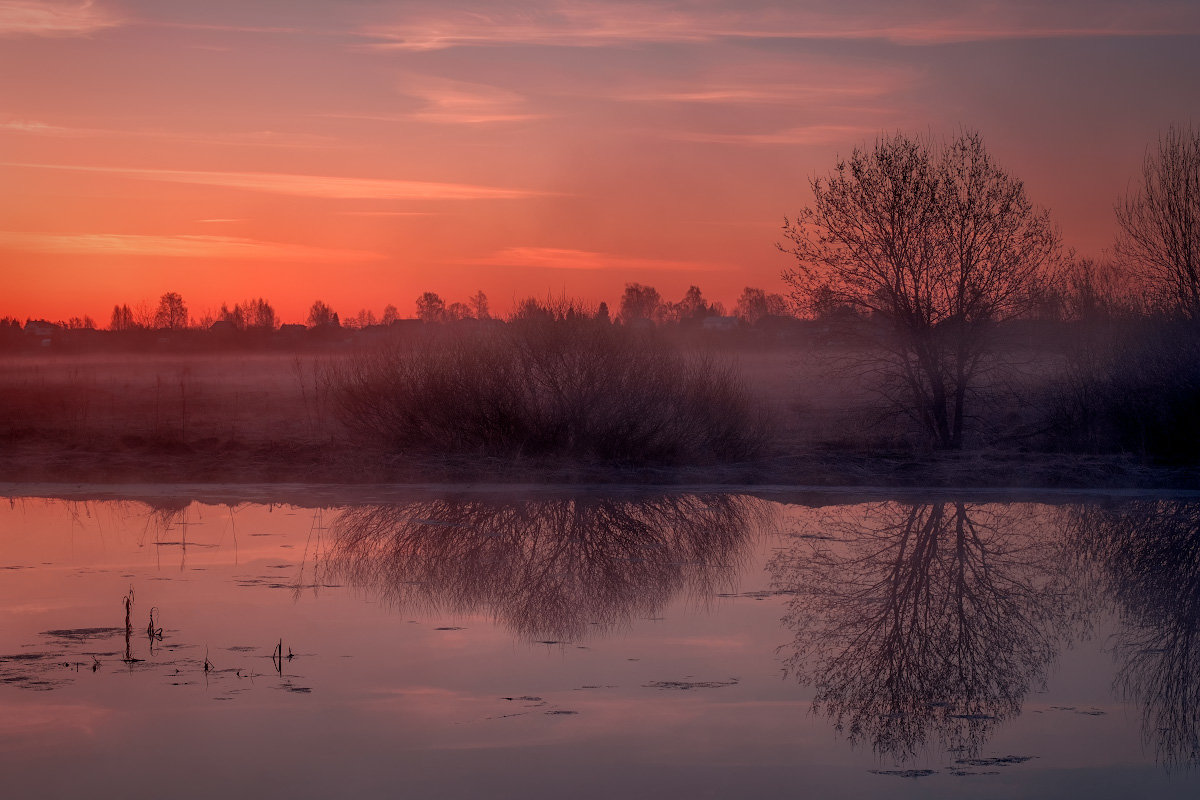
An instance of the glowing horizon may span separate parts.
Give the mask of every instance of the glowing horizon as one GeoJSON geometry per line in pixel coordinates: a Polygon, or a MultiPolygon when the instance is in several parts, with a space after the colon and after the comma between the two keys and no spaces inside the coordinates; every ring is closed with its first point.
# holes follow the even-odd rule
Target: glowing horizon
{"type": "Polygon", "coordinates": [[[1188,2],[1008,2],[953,6],[929,0],[899,9],[887,3],[543,0],[516,7],[485,2],[336,3],[307,0],[272,7],[219,0],[199,6],[177,0],[0,0],[0,64],[9,78],[0,94],[0,174],[9,190],[0,200],[1,316],[58,319],[87,315],[106,326],[113,304],[154,303],[163,292],[180,292],[194,317],[252,297],[267,297],[286,322],[303,321],[313,300],[323,299],[344,317],[394,304],[407,317],[424,290],[455,303],[482,289],[500,315],[524,297],[563,294],[613,306],[627,282],[650,284],[675,301],[693,284],[728,307],[746,285],[782,292],[779,224],[809,202],[807,183],[855,147],[893,130],[950,136],[963,127],[980,130],[997,160],[1026,182],[1032,201],[1050,209],[1067,245],[1086,256],[1103,257],[1114,235],[1113,203],[1137,175],[1145,149],[1172,123],[1195,125],[1200,84],[1200,7],[1188,2]]]}

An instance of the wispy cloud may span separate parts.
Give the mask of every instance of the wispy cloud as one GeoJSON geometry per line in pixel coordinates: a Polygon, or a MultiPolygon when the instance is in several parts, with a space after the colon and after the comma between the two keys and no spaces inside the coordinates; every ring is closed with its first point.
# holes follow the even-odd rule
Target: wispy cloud
{"type": "Polygon", "coordinates": [[[82,36],[122,24],[120,18],[108,11],[98,7],[90,0],[83,2],[64,2],[52,0],[0,0],[0,36],[82,36]]]}
{"type": "Polygon", "coordinates": [[[519,9],[482,6],[476,11],[447,12],[440,7],[423,15],[412,14],[402,23],[372,27],[363,32],[381,48],[423,51],[465,46],[526,45],[557,46],[625,46],[638,43],[707,42],[723,39],[881,40],[909,46],[1010,39],[1175,35],[1200,32],[1200,15],[1185,3],[1167,3],[1132,13],[1120,2],[1065,2],[1050,8],[1041,3],[959,6],[937,3],[897,6],[888,3],[848,9],[844,3],[743,4],[736,7],[694,3],[589,2],[557,0],[519,9]]]}
{"type": "Polygon", "coordinates": [[[400,217],[431,216],[438,215],[434,212],[424,211],[402,211],[380,210],[352,210],[346,211],[336,212],[340,215],[351,216],[374,217],[400,217]]]}
{"type": "Polygon", "coordinates": [[[204,144],[275,148],[309,148],[337,146],[337,142],[330,137],[311,134],[300,134],[267,130],[220,133],[205,133],[159,130],[77,127],[26,119],[10,119],[0,122],[0,132],[63,138],[78,138],[99,137],[164,140],[204,144]]]}
{"type": "Polygon", "coordinates": [[[366,251],[322,248],[294,244],[260,241],[242,238],[200,235],[177,235],[171,236],[127,234],[0,232],[0,248],[31,252],[76,255],[110,255],[256,260],[279,260],[335,263],[369,261],[383,259],[382,255],[366,251]]]}
{"type": "Polygon", "coordinates": [[[5,163],[0,166],[107,174],[136,179],[219,187],[297,196],[331,199],[356,199],[399,200],[404,199],[445,200],[523,199],[549,195],[549,193],[534,190],[502,188],[453,183],[248,172],[218,172],[121,168],[21,163],[5,163]]]}
{"type": "Polygon", "coordinates": [[[543,115],[531,113],[524,109],[525,101],[521,95],[497,87],[430,76],[408,75],[401,80],[400,90],[403,94],[419,99],[424,106],[412,114],[412,118],[427,122],[457,124],[474,124],[521,121],[539,118],[543,115]]]}
{"type": "Polygon", "coordinates": [[[470,259],[466,263],[484,266],[519,267],[564,270],[625,270],[641,272],[666,271],[716,271],[726,268],[722,265],[702,262],[672,260],[619,255],[585,250],[539,247],[509,247],[482,258],[470,259]]]}
{"type": "Polygon", "coordinates": [[[668,138],[684,141],[730,145],[762,146],[771,145],[789,146],[819,144],[859,139],[880,133],[879,126],[853,125],[819,125],[798,126],[774,132],[736,133],[698,132],[671,132],[664,135],[668,138]]]}

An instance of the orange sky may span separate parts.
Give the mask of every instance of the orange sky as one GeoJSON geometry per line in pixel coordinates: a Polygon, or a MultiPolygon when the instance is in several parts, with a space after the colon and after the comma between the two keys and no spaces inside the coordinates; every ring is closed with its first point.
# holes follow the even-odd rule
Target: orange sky
{"type": "Polygon", "coordinates": [[[1200,123],[1200,4],[1193,2],[916,2],[797,2],[462,2],[158,0],[0,0],[0,247],[0,316],[60,318],[87,313],[106,325],[113,304],[152,301],[165,291],[180,291],[194,316],[249,297],[266,296],[286,321],[302,321],[313,299],[323,298],[345,317],[391,303],[411,316],[417,294],[432,289],[452,303],[482,289],[501,314],[519,297],[552,293],[614,303],[629,280],[649,283],[674,300],[692,283],[729,305],[746,284],[782,292],[779,224],[808,202],[807,178],[831,169],[837,156],[890,130],[952,135],[962,127],[979,129],[999,161],[1025,180],[1034,202],[1050,208],[1068,245],[1100,257],[1114,235],[1112,204],[1137,172],[1145,148],[1169,123],[1200,123]]]}

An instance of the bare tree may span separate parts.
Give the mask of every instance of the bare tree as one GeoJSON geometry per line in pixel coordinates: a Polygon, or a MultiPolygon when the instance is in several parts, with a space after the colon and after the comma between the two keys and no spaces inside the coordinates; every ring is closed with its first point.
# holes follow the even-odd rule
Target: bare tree
{"type": "Polygon", "coordinates": [[[126,303],[122,305],[114,305],[110,322],[109,329],[115,331],[122,331],[131,330],[137,327],[134,318],[134,313],[126,303]]]}
{"type": "Polygon", "coordinates": [[[657,289],[637,283],[628,283],[625,287],[618,317],[621,322],[627,325],[640,320],[651,320],[655,319],[662,304],[662,299],[657,289]]]}
{"type": "Polygon", "coordinates": [[[480,289],[476,294],[469,298],[468,303],[472,310],[472,316],[477,319],[482,320],[486,320],[491,319],[489,305],[489,301],[485,293],[480,289]]]}
{"type": "Polygon", "coordinates": [[[1190,319],[1200,319],[1200,128],[1172,126],[1159,140],[1157,150],[1149,149],[1144,159],[1141,183],[1117,201],[1116,214],[1120,229],[1115,248],[1116,256],[1138,271],[1149,284],[1158,289],[1169,307],[1190,319]]]}
{"type": "Polygon", "coordinates": [[[316,300],[312,305],[308,317],[308,325],[313,328],[340,327],[340,320],[338,314],[327,304],[320,300],[316,300]]]}
{"type": "Polygon", "coordinates": [[[977,133],[966,132],[945,146],[901,134],[880,139],[871,150],[856,148],[848,161],[840,161],[828,177],[811,180],[816,204],[783,226],[789,245],[779,247],[796,258],[796,266],[782,273],[797,305],[811,312],[819,306],[845,306],[868,314],[875,322],[878,367],[885,396],[918,422],[940,448],[961,449],[968,398],[978,390],[981,377],[995,351],[994,324],[1029,311],[1032,296],[1056,266],[1061,244],[1046,212],[1036,209],[1027,198],[1023,183],[995,164],[977,133]]]}
{"type": "Polygon", "coordinates": [[[735,313],[737,317],[746,323],[752,325],[767,316],[784,316],[787,311],[787,304],[784,297],[775,293],[767,293],[763,289],[751,287],[745,287],[737,302],[735,313]]]}
{"type": "Polygon", "coordinates": [[[161,295],[154,317],[154,327],[165,329],[182,329],[187,327],[188,319],[188,314],[186,306],[180,294],[173,292],[168,292],[161,295]]]}
{"type": "Polygon", "coordinates": [[[446,316],[446,305],[444,300],[437,294],[433,292],[424,292],[416,301],[416,308],[417,318],[425,322],[442,322],[446,316]]]}

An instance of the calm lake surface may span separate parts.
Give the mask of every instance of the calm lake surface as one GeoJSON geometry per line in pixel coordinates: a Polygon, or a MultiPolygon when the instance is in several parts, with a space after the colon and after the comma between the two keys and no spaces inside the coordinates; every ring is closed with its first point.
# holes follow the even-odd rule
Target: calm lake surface
{"type": "Polygon", "coordinates": [[[988,498],[615,492],[431,491],[372,502],[302,498],[280,505],[157,496],[147,500],[13,498],[0,507],[0,769],[6,797],[674,797],[1197,797],[1200,781],[1200,501],[1184,498],[1045,498],[1046,502],[997,502],[988,498]]]}

